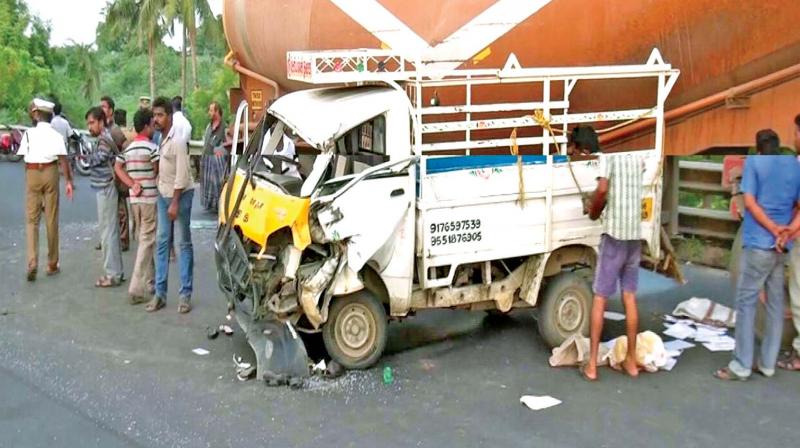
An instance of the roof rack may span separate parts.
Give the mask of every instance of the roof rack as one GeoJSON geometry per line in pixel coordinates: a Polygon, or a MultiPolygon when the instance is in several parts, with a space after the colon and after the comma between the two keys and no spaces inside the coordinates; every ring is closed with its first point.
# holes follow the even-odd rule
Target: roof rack
{"type": "Polygon", "coordinates": [[[416,154],[449,153],[460,150],[469,155],[473,149],[498,149],[512,146],[541,147],[543,154],[550,154],[551,145],[565,154],[568,126],[581,123],[616,122],[623,126],[630,122],[646,119],[657,119],[657,151],[662,151],[664,102],[678,79],[679,71],[666,63],[657,48],[653,50],[645,64],[604,66],[523,68],[514,54],[510,55],[505,65],[498,69],[459,69],[444,71],[435,69],[436,65],[412,59],[390,50],[365,49],[294,52],[287,52],[288,79],[316,85],[359,85],[371,83],[384,83],[406,92],[414,123],[414,146],[416,154]],[[580,81],[595,80],[632,79],[651,78],[657,80],[656,99],[644,107],[620,110],[599,110],[582,113],[570,113],[570,94],[580,81]],[[526,101],[499,103],[483,103],[475,100],[486,96],[475,93],[498,84],[518,84],[526,101]],[[455,103],[451,100],[445,106],[429,100],[440,90],[455,88],[464,100],[455,103]],[[507,133],[516,128],[538,128],[538,135],[510,138],[507,133]],[[531,114],[541,112],[538,120],[531,114]],[[430,140],[431,134],[439,137],[430,140]]]}
{"type": "Polygon", "coordinates": [[[670,64],[665,63],[658,50],[654,48],[646,64],[601,66],[523,68],[514,54],[510,54],[504,67],[500,69],[460,69],[444,71],[435,69],[427,63],[418,59],[413,60],[390,50],[368,49],[352,49],[348,50],[298,51],[287,52],[287,79],[318,85],[333,84],[354,84],[372,82],[401,81],[415,81],[430,85],[459,85],[463,79],[469,78],[472,84],[483,82],[495,83],[499,80],[538,81],[546,79],[557,80],[576,78],[583,79],[599,79],[653,77],[673,69],[670,64]]]}

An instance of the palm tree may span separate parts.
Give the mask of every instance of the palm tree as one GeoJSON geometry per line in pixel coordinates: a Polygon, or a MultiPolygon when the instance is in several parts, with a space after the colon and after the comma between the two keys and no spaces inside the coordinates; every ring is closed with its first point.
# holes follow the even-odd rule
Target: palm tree
{"type": "Polygon", "coordinates": [[[74,62],[77,66],[79,73],[81,73],[84,81],[81,87],[82,92],[87,99],[97,98],[100,87],[100,76],[96,52],[92,49],[90,44],[80,44],[70,40],[71,45],[73,49],[75,58],[74,62]]]}
{"type": "Polygon", "coordinates": [[[148,53],[149,67],[150,93],[151,98],[155,97],[156,88],[155,71],[155,54],[157,45],[167,32],[167,21],[164,13],[168,0],[116,0],[106,5],[105,14],[105,22],[107,32],[116,33],[128,33],[134,29],[140,49],[146,43],[148,53]]]}
{"type": "MultiPolygon", "coordinates": [[[[212,21],[216,20],[211,10],[207,0],[166,0],[166,18],[170,21],[177,20],[182,23],[188,37],[191,49],[191,61],[194,91],[199,89],[199,80],[197,74],[197,44],[198,18],[202,21],[212,21]]],[[[209,29],[215,29],[213,26],[209,29]]]]}

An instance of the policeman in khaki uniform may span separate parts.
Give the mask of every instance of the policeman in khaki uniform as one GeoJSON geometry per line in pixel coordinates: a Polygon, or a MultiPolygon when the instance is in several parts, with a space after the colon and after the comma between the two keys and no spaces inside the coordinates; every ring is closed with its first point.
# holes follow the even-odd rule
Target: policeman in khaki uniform
{"type": "Polygon", "coordinates": [[[30,114],[35,126],[27,130],[22,139],[18,154],[23,155],[26,168],[26,226],[27,248],[27,281],[35,281],[38,268],[39,222],[44,210],[48,248],[48,256],[47,275],[53,275],[59,273],[59,238],[58,234],[59,174],[58,161],[64,174],[67,198],[72,199],[73,195],[72,173],[67,158],[67,151],[63,137],[50,124],[53,114],[54,104],[36,97],[29,107],[30,114]]]}

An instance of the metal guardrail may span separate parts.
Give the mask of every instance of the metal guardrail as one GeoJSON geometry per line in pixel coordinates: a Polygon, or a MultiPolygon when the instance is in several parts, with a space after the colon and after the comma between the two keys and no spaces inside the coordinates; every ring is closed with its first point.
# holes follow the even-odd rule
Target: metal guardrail
{"type": "Polygon", "coordinates": [[[672,191],[678,195],[681,191],[699,193],[703,198],[703,203],[700,207],[680,206],[675,199],[672,204],[677,209],[672,212],[672,217],[678,221],[670,226],[674,233],[731,241],[735,239],[741,221],[728,210],[713,209],[711,206],[713,199],[721,197],[730,200],[731,196],[730,190],[722,185],[723,164],[709,161],[677,160],[677,165],[672,171],[672,191]]]}

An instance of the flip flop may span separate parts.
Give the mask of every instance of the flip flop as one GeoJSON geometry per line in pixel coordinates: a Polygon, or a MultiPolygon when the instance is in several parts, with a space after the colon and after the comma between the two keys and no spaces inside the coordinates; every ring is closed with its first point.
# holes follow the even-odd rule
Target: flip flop
{"type": "Polygon", "coordinates": [[[713,373],[714,377],[720,380],[725,381],[747,381],[749,377],[740,376],[736,374],[727,367],[724,367],[713,373]]]}
{"type": "Polygon", "coordinates": [[[118,287],[120,284],[120,282],[106,275],[104,275],[97,280],[94,287],[103,288],[118,287]]]}
{"type": "Polygon", "coordinates": [[[150,312],[154,312],[160,310],[160,309],[165,307],[165,304],[166,305],[164,301],[158,298],[153,298],[145,307],[145,311],[150,312]]]}
{"type": "Polygon", "coordinates": [[[190,312],[192,308],[190,304],[191,303],[185,302],[179,304],[178,308],[178,312],[181,314],[185,314],[190,312]]]}
{"type": "Polygon", "coordinates": [[[790,371],[800,371],[800,356],[794,353],[787,359],[777,361],[777,365],[780,369],[790,371]]]}

